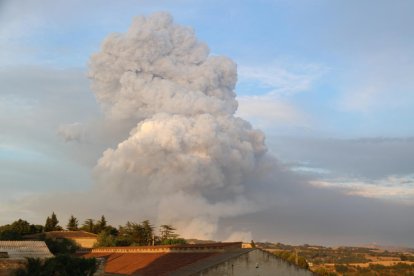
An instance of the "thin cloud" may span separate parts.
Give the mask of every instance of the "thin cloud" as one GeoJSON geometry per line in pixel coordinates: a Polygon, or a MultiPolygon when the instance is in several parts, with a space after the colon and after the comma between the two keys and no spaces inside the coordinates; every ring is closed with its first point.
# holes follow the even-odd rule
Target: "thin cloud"
{"type": "Polygon", "coordinates": [[[280,126],[310,127],[310,116],[306,114],[292,104],[281,99],[266,95],[264,96],[244,96],[238,97],[239,106],[237,111],[237,115],[243,118],[247,118],[253,121],[262,127],[270,129],[280,126]]]}
{"type": "Polygon", "coordinates": [[[349,195],[355,195],[369,198],[373,198],[385,200],[389,200],[412,205],[414,202],[414,175],[410,175],[400,176],[392,175],[385,178],[377,180],[366,180],[366,181],[359,179],[341,179],[318,180],[309,182],[316,187],[320,187],[330,189],[337,189],[349,195]]]}
{"type": "MultiPolygon", "coordinates": [[[[280,96],[290,96],[300,92],[303,92],[311,89],[314,82],[327,72],[327,70],[324,66],[316,64],[280,64],[276,62],[270,65],[250,66],[240,66],[238,69],[239,82],[238,87],[256,85],[261,89],[265,90],[267,95],[280,96]]],[[[254,91],[249,91],[250,93],[254,93],[254,91]]]]}

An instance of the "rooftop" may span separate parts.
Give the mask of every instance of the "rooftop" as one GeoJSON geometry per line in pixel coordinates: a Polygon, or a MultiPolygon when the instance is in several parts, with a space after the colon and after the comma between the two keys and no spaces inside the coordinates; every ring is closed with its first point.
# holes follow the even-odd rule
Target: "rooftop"
{"type": "Polygon", "coordinates": [[[35,238],[44,235],[48,237],[55,238],[77,239],[83,239],[87,238],[94,239],[98,238],[96,234],[84,231],[49,231],[51,232],[46,232],[28,235],[25,236],[26,239],[35,238]]]}
{"type": "Polygon", "coordinates": [[[6,252],[10,259],[22,259],[31,257],[34,258],[46,258],[53,257],[52,253],[49,250],[44,241],[0,241],[0,252],[6,252]]]}
{"type": "Polygon", "coordinates": [[[126,247],[113,247],[93,248],[90,252],[82,255],[87,258],[106,258],[105,273],[109,275],[137,275],[150,276],[155,275],[159,276],[179,273],[175,275],[186,275],[217,262],[220,262],[232,256],[239,255],[247,252],[250,250],[241,249],[241,243],[222,243],[200,244],[172,245],[148,246],[126,247]]]}
{"type": "Polygon", "coordinates": [[[145,276],[154,275],[167,275],[174,271],[198,261],[215,255],[220,253],[89,253],[83,256],[91,259],[91,257],[100,258],[106,258],[105,273],[119,274],[124,275],[141,275],[145,276]]]}
{"type": "Polygon", "coordinates": [[[67,238],[71,239],[80,238],[92,238],[96,239],[97,237],[97,235],[96,234],[84,231],[49,231],[51,232],[46,232],[46,235],[57,238],[67,238]]]}
{"type": "Polygon", "coordinates": [[[213,253],[222,252],[234,249],[240,249],[242,244],[241,242],[227,242],[225,243],[196,244],[167,245],[147,246],[139,246],[117,247],[103,247],[95,248],[91,249],[91,253],[176,253],[174,252],[183,253],[199,253],[206,252],[213,253]]]}

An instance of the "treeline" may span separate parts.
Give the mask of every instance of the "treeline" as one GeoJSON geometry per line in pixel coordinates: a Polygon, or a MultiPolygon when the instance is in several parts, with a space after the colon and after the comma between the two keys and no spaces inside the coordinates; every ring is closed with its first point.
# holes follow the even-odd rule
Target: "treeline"
{"type": "Polygon", "coordinates": [[[309,266],[306,260],[303,256],[299,256],[297,252],[287,251],[279,251],[277,252],[273,252],[273,254],[282,259],[292,264],[305,269],[309,269],[309,266]]]}
{"type": "Polygon", "coordinates": [[[377,275],[414,275],[414,264],[398,263],[396,264],[387,266],[379,264],[370,264],[366,267],[362,267],[357,265],[341,264],[335,264],[334,267],[335,271],[330,271],[326,268],[322,267],[315,270],[314,273],[320,276],[334,276],[345,275],[349,276],[370,275],[376,276],[377,275]]]}
{"type": "MultiPolygon", "coordinates": [[[[97,242],[96,246],[145,246],[167,244],[183,244],[187,242],[175,232],[177,230],[171,225],[161,225],[156,232],[156,227],[148,220],[145,220],[140,223],[128,222],[122,226],[114,227],[108,223],[104,215],[99,219],[95,220],[91,218],[86,219],[80,226],[78,218],[71,215],[66,225],[66,230],[75,231],[83,230],[84,231],[97,234],[97,242]]],[[[46,218],[45,225],[34,225],[24,220],[20,219],[10,224],[0,226],[0,240],[20,240],[28,235],[63,230],[63,227],[59,225],[59,220],[54,212],[46,218]]],[[[51,241],[44,238],[42,239],[54,246],[51,241]]]]}

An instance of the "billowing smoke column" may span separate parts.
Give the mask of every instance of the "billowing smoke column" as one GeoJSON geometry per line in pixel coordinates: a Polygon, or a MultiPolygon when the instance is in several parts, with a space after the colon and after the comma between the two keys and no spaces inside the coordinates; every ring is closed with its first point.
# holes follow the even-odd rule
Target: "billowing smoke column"
{"type": "Polygon", "coordinates": [[[257,164],[266,151],[263,133],[253,129],[248,122],[234,116],[237,106],[234,90],[237,79],[236,65],[229,59],[224,57],[210,56],[207,46],[197,40],[192,30],[175,24],[169,14],[161,13],[146,17],[135,18],[127,33],[110,35],[103,43],[101,51],[93,55],[90,62],[90,76],[93,81],[93,91],[107,118],[114,122],[132,122],[134,126],[126,140],[119,143],[116,148],[105,150],[95,169],[96,185],[101,189],[121,196],[127,201],[141,202],[141,209],[136,213],[144,212],[157,218],[159,223],[173,223],[185,237],[209,238],[216,232],[218,219],[253,211],[256,205],[246,193],[246,185],[254,185],[246,180],[257,168],[257,164]]]}

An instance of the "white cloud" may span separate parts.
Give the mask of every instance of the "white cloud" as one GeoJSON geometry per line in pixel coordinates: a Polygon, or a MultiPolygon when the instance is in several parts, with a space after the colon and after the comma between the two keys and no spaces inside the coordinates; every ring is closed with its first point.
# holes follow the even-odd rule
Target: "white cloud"
{"type": "Polygon", "coordinates": [[[247,118],[253,121],[262,127],[269,128],[273,128],[277,126],[287,126],[308,127],[310,123],[309,115],[308,115],[301,111],[293,105],[281,99],[267,95],[263,96],[244,96],[238,97],[239,107],[237,111],[237,115],[243,118],[247,118]]]}
{"type": "Polygon", "coordinates": [[[343,178],[323,180],[317,180],[309,182],[314,186],[324,188],[341,190],[346,194],[379,199],[396,201],[409,204],[414,204],[414,175],[406,175],[402,176],[392,175],[382,179],[376,180],[349,179],[343,178]]]}
{"type": "Polygon", "coordinates": [[[267,128],[284,127],[293,128],[297,127],[304,128],[310,127],[311,123],[310,115],[305,113],[292,103],[291,99],[295,94],[309,90],[311,90],[315,83],[321,76],[327,72],[326,67],[316,64],[299,64],[291,63],[276,62],[269,64],[250,66],[238,66],[238,96],[239,107],[237,113],[238,116],[251,120],[260,127],[267,128]]]}
{"type": "Polygon", "coordinates": [[[250,83],[254,83],[260,88],[266,90],[266,94],[271,95],[291,95],[311,89],[312,86],[317,79],[327,72],[327,69],[323,66],[316,64],[291,64],[274,62],[273,64],[256,66],[239,66],[238,70],[239,82],[239,86],[247,85],[250,83]]]}

